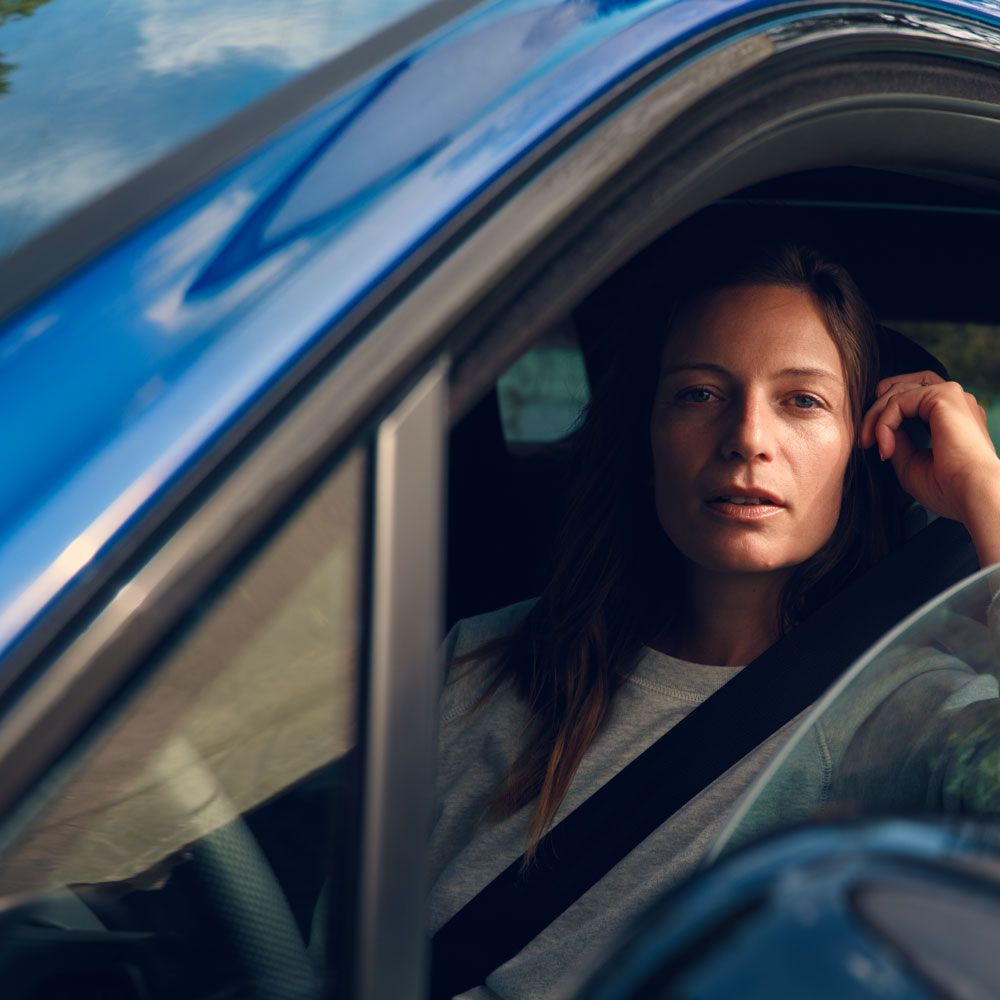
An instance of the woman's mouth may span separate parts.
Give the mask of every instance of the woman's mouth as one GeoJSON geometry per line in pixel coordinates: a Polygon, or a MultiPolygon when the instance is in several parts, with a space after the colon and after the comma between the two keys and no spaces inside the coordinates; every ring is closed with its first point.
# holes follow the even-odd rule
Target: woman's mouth
{"type": "Polygon", "coordinates": [[[726,520],[745,521],[757,520],[775,515],[782,510],[783,506],[769,497],[737,495],[735,496],[721,495],[706,501],[706,506],[715,514],[726,520]]]}
{"type": "Polygon", "coordinates": [[[721,496],[716,498],[716,501],[727,503],[733,503],[743,505],[748,505],[765,504],[774,505],[770,499],[763,497],[729,497],[721,496]]]}

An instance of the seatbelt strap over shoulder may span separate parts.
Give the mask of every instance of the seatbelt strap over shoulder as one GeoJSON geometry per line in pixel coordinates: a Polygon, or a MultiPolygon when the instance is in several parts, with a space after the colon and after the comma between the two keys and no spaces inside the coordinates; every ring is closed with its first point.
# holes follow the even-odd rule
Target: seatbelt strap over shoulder
{"type": "Polygon", "coordinates": [[[974,551],[962,525],[940,518],[889,555],[762,654],[587,799],[542,838],[534,860],[527,867],[519,857],[437,931],[433,939],[431,1000],[445,1000],[483,983],[487,975],[514,956],[666,820],[712,782],[822,695],[852,662],[903,618],[977,568],[974,551]]]}

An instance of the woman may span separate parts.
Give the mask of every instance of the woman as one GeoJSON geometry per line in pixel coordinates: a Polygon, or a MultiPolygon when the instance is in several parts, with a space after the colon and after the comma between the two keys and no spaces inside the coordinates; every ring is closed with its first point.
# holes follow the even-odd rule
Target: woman
{"type": "MultiPolygon", "coordinates": [[[[677,282],[684,289],[663,326],[632,339],[596,395],[580,433],[580,463],[551,581],[538,600],[457,624],[446,643],[453,670],[445,693],[440,770],[442,806],[432,845],[431,924],[437,928],[525,850],[529,857],[545,832],[802,618],[887,550],[898,518],[883,481],[888,462],[903,488],[925,506],[966,524],[983,565],[1000,560],[1000,468],[981,409],[961,388],[925,371],[876,384],[875,324],[857,288],[843,269],[809,249],[732,249],[677,282]],[[913,416],[929,424],[935,451],[917,451],[900,425],[913,416]]],[[[512,960],[489,976],[483,996],[543,997],[569,967],[696,866],[736,800],[785,741],[795,719],[687,804],[512,960]]],[[[950,694],[972,681],[957,669],[950,694]]]]}

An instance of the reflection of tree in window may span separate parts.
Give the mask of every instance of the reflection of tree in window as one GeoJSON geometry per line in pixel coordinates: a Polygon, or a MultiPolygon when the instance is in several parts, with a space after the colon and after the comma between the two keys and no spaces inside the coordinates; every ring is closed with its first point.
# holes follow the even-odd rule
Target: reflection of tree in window
{"type": "MultiPolygon", "coordinates": [[[[12,20],[20,19],[30,16],[40,7],[49,2],[49,0],[0,0],[0,27],[12,20]]],[[[0,97],[10,91],[10,75],[16,68],[16,64],[8,62],[0,50],[0,97]]]]}

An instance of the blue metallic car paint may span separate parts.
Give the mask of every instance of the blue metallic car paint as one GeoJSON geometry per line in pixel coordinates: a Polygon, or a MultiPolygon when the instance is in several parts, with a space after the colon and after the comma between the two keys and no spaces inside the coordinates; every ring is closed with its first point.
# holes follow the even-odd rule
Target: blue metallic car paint
{"type": "Polygon", "coordinates": [[[955,933],[947,934],[939,924],[929,924],[923,938],[939,936],[941,944],[926,963],[906,945],[914,935],[888,935],[885,919],[874,927],[863,903],[864,894],[885,887],[904,887],[936,917],[969,913],[987,936],[998,916],[996,886],[986,874],[989,832],[952,826],[893,819],[877,822],[805,827],[758,844],[729,858],[664,897],[642,916],[587,982],[572,993],[586,1000],[617,1000],[650,994],[650,984],[655,984],[656,995],[686,995],[710,998],[733,996],[733,983],[740,983],[740,996],[765,998],[777,995],[858,998],[881,996],[922,1000],[934,996],[983,995],[983,969],[968,970],[955,933]],[[937,973],[928,984],[926,973],[931,969],[937,973]]]}
{"type": "Polygon", "coordinates": [[[4,154],[0,164],[0,255],[52,222],[251,102],[427,2],[423,0],[217,0],[135,0],[129,3],[91,0],[84,4],[55,0],[0,4],[0,128],[4,137],[4,154]]]}
{"type": "MultiPolygon", "coordinates": [[[[5,427],[17,429],[0,440],[0,610],[0,655],[11,647],[38,616],[145,513],[182,473],[357,302],[476,196],[533,150],[550,133],[646,62],[707,27],[771,6],[758,0],[644,0],[513,0],[485,5],[303,117],[241,162],[13,316],[0,328],[0,389],[5,427]]],[[[960,4],[969,12],[996,17],[995,4],[960,4]]]]}

